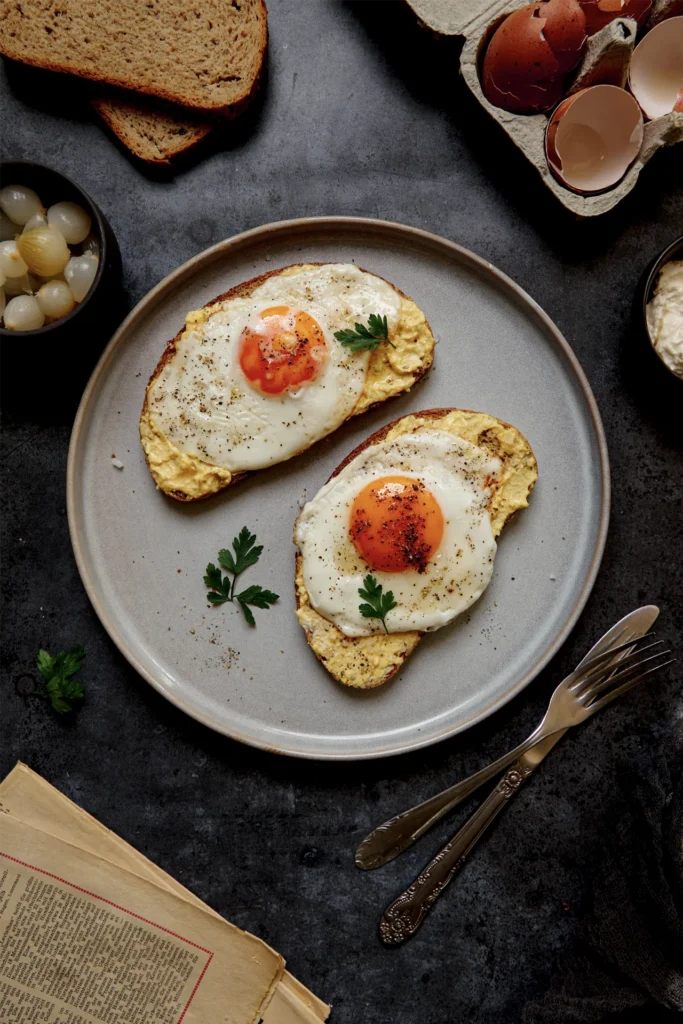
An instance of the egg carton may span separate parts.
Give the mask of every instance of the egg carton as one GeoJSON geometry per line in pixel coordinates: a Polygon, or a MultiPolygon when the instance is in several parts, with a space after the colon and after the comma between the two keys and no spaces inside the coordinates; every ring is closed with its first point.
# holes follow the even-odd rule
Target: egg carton
{"type": "MultiPolygon", "coordinates": [[[[466,37],[460,60],[461,73],[470,90],[536,168],[545,184],[565,207],[581,217],[598,216],[616,206],[634,187],[643,167],[660,148],[683,141],[683,113],[673,112],[645,122],[642,145],[639,154],[622,179],[608,191],[593,195],[578,195],[559,183],[551,173],[545,157],[545,136],[550,113],[523,115],[509,112],[493,105],[484,96],[480,82],[479,71],[486,46],[498,26],[510,12],[526,5],[517,0],[406,0],[425,27],[441,35],[466,37]]],[[[568,79],[564,95],[570,95],[586,87],[598,84],[626,85],[630,60],[636,42],[637,26],[635,20],[618,18],[588,39],[579,65],[568,79]]],[[[655,0],[645,30],[669,16],[683,13],[683,0],[655,0]]]]}

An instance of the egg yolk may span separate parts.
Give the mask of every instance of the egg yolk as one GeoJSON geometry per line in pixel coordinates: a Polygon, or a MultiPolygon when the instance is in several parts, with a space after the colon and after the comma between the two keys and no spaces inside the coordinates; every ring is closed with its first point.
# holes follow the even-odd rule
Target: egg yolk
{"type": "Polygon", "coordinates": [[[282,305],[265,309],[245,327],[240,339],[240,366],[250,384],[265,395],[278,395],[294,390],[316,378],[325,362],[327,350],[322,329],[315,319],[307,313],[282,305]]]}
{"type": "Polygon", "coordinates": [[[368,484],[358,493],[352,505],[350,517],[350,537],[358,553],[372,569],[387,572],[397,572],[414,569],[422,573],[442,540],[445,520],[436,498],[419,479],[402,476],[386,476],[368,484]]]}

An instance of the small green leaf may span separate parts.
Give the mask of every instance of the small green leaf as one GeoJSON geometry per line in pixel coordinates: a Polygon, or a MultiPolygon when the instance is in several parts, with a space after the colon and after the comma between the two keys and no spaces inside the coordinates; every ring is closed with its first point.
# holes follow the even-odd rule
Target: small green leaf
{"type": "Polygon", "coordinates": [[[367,327],[357,322],[354,330],[348,328],[334,333],[335,337],[344,347],[348,347],[353,352],[365,349],[372,351],[376,349],[380,343],[385,341],[394,347],[388,337],[388,324],[386,315],[382,317],[377,314],[369,314],[367,327]]]}
{"type": "Polygon", "coordinates": [[[249,607],[246,602],[242,601],[240,596],[238,594],[237,600],[239,603],[242,611],[249,625],[254,626],[256,625],[255,619],[249,607]]]}
{"type": "Polygon", "coordinates": [[[37,666],[41,674],[46,681],[53,675],[53,658],[42,648],[37,655],[37,666]]]}
{"type": "Polygon", "coordinates": [[[383,595],[383,585],[379,584],[373,576],[369,575],[363,580],[364,586],[358,589],[358,595],[368,603],[359,604],[359,610],[365,618],[379,618],[388,634],[385,617],[393,608],[397,607],[392,590],[383,595]]]}
{"type": "Polygon", "coordinates": [[[227,549],[221,549],[218,554],[218,559],[221,566],[230,572],[236,573],[236,568],[232,553],[227,549]]]}

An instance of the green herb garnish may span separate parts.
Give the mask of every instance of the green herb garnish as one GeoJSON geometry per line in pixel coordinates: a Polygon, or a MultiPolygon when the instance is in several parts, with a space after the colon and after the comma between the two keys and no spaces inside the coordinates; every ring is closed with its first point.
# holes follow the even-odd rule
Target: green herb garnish
{"type": "Polygon", "coordinates": [[[83,685],[72,677],[83,667],[85,653],[82,645],[72,646],[68,652],[63,651],[52,657],[42,648],[37,655],[37,667],[46,684],[42,689],[34,691],[32,695],[42,696],[50,700],[53,709],[60,714],[73,711],[71,701],[83,699],[85,695],[83,685]]]}
{"type": "Polygon", "coordinates": [[[218,554],[219,564],[233,577],[223,576],[220,569],[212,563],[208,563],[204,582],[210,589],[208,599],[214,606],[229,601],[237,601],[248,623],[254,627],[256,623],[249,605],[266,610],[278,599],[278,595],[257,585],[253,585],[235,595],[235,585],[237,577],[248,567],[257,563],[263,550],[263,545],[256,545],[256,538],[245,525],[232,543],[234,554],[228,549],[221,549],[218,554]]]}
{"type": "Polygon", "coordinates": [[[385,630],[388,634],[385,618],[389,611],[397,607],[392,590],[383,595],[383,586],[377,582],[373,576],[369,575],[364,578],[364,588],[359,588],[358,593],[367,603],[359,604],[359,610],[365,618],[380,618],[385,630]]]}
{"type": "Polygon", "coordinates": [[[370,314],[367,327],[359,323],[355,323],[355,330],[347,329],[335,332],[334,336],[343,346],[348,347],[354,352],[364,349],[375,350],[380,343],[385,341],[393,347],[396,347],[388,340],[388,327],[386,315],[382,317],[375,314],[370,314]]]}

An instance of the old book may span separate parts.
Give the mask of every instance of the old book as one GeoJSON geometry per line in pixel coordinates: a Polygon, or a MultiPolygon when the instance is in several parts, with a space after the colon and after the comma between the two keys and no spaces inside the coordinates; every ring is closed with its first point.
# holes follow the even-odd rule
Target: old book
{"type": "MultiPolygon", "coordinates": [[[[26,766],[19,763],[0,784],[0,813],[9,813],[27,823],[43,830],[156,884],[217,919],[222,920],[219,915],[162,870],[26,766]]],[[[272,992],[270,1000],[262,1010],[264,1024],[312,1024],[326,1020],[331,1008],[285,971],[272,992]]],[[[0,816],[0,837],[2,820],[0,816]]]]}

